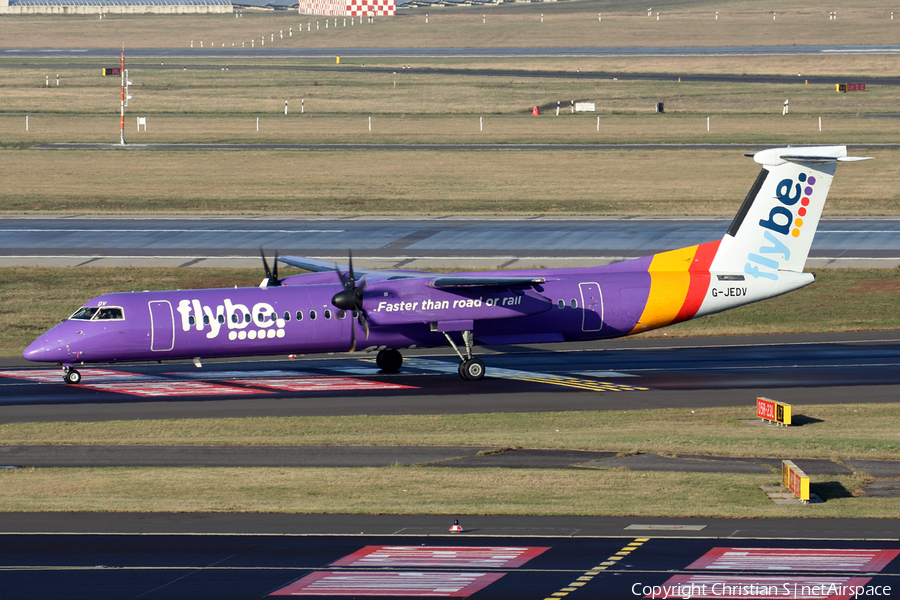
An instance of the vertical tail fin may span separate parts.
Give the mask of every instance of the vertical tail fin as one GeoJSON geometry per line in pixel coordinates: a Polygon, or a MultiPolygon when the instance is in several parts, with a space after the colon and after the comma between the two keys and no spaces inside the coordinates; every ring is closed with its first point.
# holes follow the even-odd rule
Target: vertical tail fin
{"type": "Polygon", "coordinates": [[[813,240],[838,161],[866,160],[862,157],[847,157],[846,146],[768,149],[751,155],[763,168],[726,234],[710,267],[710,272],[744,274],[757,279],[778,280],[780,271],[802,272],[813,240]]]}

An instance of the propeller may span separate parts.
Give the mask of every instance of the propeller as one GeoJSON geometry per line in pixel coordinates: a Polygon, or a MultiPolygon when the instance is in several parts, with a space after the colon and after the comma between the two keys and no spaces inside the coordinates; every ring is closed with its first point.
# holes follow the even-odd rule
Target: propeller
{"type": "Polygon", "coordinates": [[[265,254],[260,244],[259,248],[263,263],[266,277],[265,287],[272,286],[282,286],[281,282],[278,277],[278,251],[276,248],[275,252],[273,266],[273,270],[270,270],[269,266],[266,260],[265,254]]]}
{"type": "MultiPolygon", "coordinates": [[[[346,311],[351,311],[351,315],[355,312],[359,325],[365,330],[366,340],[369,336],[369,328],[363,307],[363,292],[366,286],[366,282],[364,278],[357,284],[352,262],[352,251],[348,251],[349,259],[349,270],[347,274],[342,273],[335,265],[335,270],[344,289],[333,296],[332,304],[339,309],[346,311]]],[[[351,345],[350,352],[355,352],[356,346],[355,327],[351,327],[351,345]]]]}

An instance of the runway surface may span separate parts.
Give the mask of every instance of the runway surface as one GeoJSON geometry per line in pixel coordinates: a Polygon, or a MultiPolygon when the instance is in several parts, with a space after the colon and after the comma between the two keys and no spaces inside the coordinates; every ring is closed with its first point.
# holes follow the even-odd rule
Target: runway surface
{"type": "MultiPolygon", "coordinates": [[[[549,526],[536,535],[528,533],[541,528],[515,527],[515,520],[501,517],[460,518],[472,533],[446,534],[451,517],[381,517],[340,515],[343,529],[350,525],[379,530],[390,522],[395,534],[358,531],[341,537],[286,533],[320,517],[259,515],[271,524],[290,523],[275,535],[81,534],[0,534],[0,591],[4,598],[58,598],[98,600],[128,598],[194,599],[199,598],[240,599],[290,595],[313,597],[376,597],[402,598],[428,596],[525,600],[563,598],[733,597],[836,599],[852,595],[828,593],[829,585],[851,586],[890,598],[900,584],[900,543],[881,530],[874,540],[859,539],[859,533],[851,533],[848,539],[789,539],[794,522],[782,520],[762,525],[785,525],[780,539],[757,539],[739,534],[756,527],[758,520],[577,519],[566,532],[574,537],[559,537],[560,526],[573,518],[543,519],[549,526]],[[598,523],[600,529],[614,529],[616,537],[588,537],[577,521],[598,523]],[[736,595],[726,593],[726,587],[754,591],[736,595]],[[498,529],[506,530],[498,537],[486,537],[498,529]],[[427,524],[413,536],[417,524],[427,524]]],[[[111,515],[99,528],[108,529],[110,522],[169,521],[169,527],[210,520],[208,515],[111,515]]],[[[825,524],[826,529],[863,530],[885,525],[885,521],[867,520],[825,524]]],[[[2,515],[0,527],[16,520],[17,515],[2,515]]],[[[73,515],[68,520],[84,523],[91,516],[73,515]]]]}
{"type": "MultiPolygon", "coordinates": [[[[70,266],[93,265],[259,267],[259,245],[272,252],[277,248],[281,255],[296,255],[345,262],[349,247],[360,265],[376,268],[527,268],[605,264],[722,238],[732,219],[728,218],[583,218],[349,217],[345,218],[109,217],[60,216],[51,218],[29,217],[5,217],[0,223],[0,266],[70,266]]],[[[850,266],[891,268],[900,264],[900,218],[823,218],[807,261],[810,267],[850,266]]]]}
{"type": "Polygon", "coordinates": [[[403,369],[394,375],[380,373],[370,355],[345,355],[256,362],[245,361],[208,363],[200,370],[189,364],[82,367],[83,381],[77,387],[63,384],[60,370],[52,365],[42,368],[18,359],[0,361],[0,422],[49,421],[315,415],[465,414],[469,413],[589,410],[621,410],[670,407],[753,406],[758,394],[796,405],[802,417],[802,405],[855,402],[896,402],[900,392],[900,332],[880,332],[722,338],[613,340],[609,342],[477,349],[487,366],[487,377],[479,382],[462,381],[457,372],[458,359],[443,351],[407,351],[403,369]]]}

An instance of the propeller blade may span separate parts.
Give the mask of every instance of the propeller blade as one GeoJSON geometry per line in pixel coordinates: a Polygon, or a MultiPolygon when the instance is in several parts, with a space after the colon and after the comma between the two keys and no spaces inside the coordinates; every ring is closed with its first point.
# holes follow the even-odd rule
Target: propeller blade
{"type": "Polygon", "coordinates": [[[351,353],[355,352],[356,346],[356,342],[355,327],[352,319],[350,320],[351,328],[351,346],[349,352],[351,353]]]}
{"type": "Polygon", "coordinates": [[[275,256],[274,271],[270,270],[262,247],[260,244],[259,248],[264,267],[265,274],[267,279],[266,286],[280,286],[281,283],[277,275],[277,266],[278,252],[276,248],[275,256]]]}
{"type": "Polygon", "coordinates": [[[259,249],[260,253],[264,267],[265,274],[271,283],[272,277],[272,272],[271,272],[261,245],[260,244],[259,249]]]}
{"type": "Polygon", "coordinates": [[[358,314],[358,320],[361,326],[363,326],[365,332],[366,340],[368,340],[369,336],[369,325],[364,313],[360,310],[358,314]]]}
{"type": "Polygon", "coordinates": [[[274,254],[273,269],[272,274],[274,281],[274,285],[281,285],[280,279],[278,277],[278,257],[279,255],[277,247],[274,254]]]}

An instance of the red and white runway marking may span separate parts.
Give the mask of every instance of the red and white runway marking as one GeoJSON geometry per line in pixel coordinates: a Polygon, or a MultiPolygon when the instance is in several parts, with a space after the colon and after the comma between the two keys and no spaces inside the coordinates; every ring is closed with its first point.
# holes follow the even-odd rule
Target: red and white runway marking
{"type": "Polygon", "coordinates": [[[144,397],[223,395],[269,394],[274,392],[264,390],[241,388],[204,382],[184,381],[155,381],[81,385],[77,387],[144,397]]]}
{"type": "Polygon", "coordinates": [[[436,547],[420,546],[367,546],[358,551],[334,562],[329,566],[359,567],[428,567],[445,568],[449,567],[480,568],[514,568],[520,566],[549,549],[549,547],[474,547],[440,546],[436,547]]]}
{"type": "Polygon", "coordinates": [[[324,572],[318,571],[270,594],[278,596],[363,596],[367,597],[388,596],[421,597],[443,597],[464,598],[484,588],[503,577],[503,573],[479,573],[475,572],[459,573],[433,572],[324,572]]]}
{"type": "MultiPolygon", "coordinates": [[[[63,371],[60,367],[51,369],[32,369],[10,370],[0,370],[0,376],[39,382],[63,383],[63,371]]],[[[159,378],[154,376],[124,372],[112,370],[90,368],[83,372],[83,381],[88,379],[92,382],[103,383],[113,381],[155,380],[159,378]]]]}
{"type": "Polygon", "coordinates": [[[775,570],[782,571],[827,571],[866,572],[879,571],[900,554],[900,550],[858,549],[815,549],[793,548],[740,548],[722,547],[713,549],[685,568],[689,570],[710,569],[722,570],[759,571],[775,570]]]}
{"type": "Polygon", "coordinates": [[[418,389],[416,387],[376,381],[339,377],[329,377],[324,376],[320,377],[261,378],[251,378],[229,379],[224,382],[243,385],[261,387],[294,392],[349,391],[391,390],[402,389],[418,389]]]}
{"type": "Polygon", "coordinates": [[[853,598],[856,590],[864,587],[872,578],[844,576],[787,576],[783,577],[771,576],[698,574],[696,575],[677,575],[670,578],[660,586],[654,586],[652,593],[647,593],[647,588],[640,590],[644,598],[715,598],[719,600],[753,599],[760,600],[849,600],[853,598]]]}

